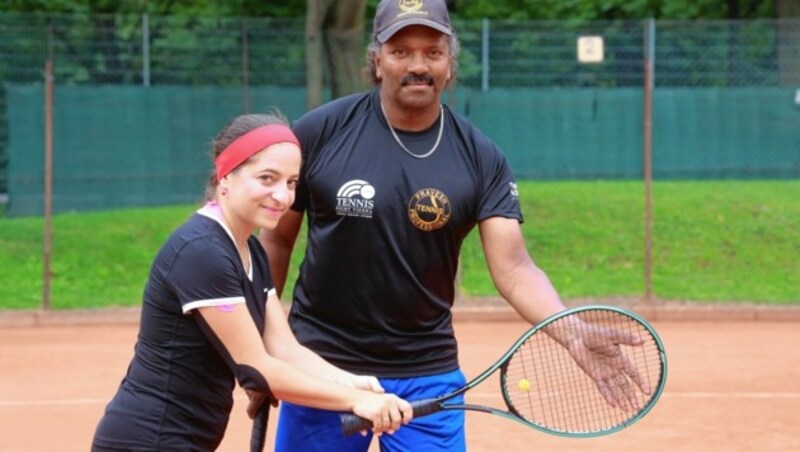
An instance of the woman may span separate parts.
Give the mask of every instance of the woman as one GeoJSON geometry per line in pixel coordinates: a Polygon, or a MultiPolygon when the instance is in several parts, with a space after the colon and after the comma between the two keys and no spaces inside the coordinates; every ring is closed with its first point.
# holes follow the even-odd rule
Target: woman
{"type": "Polygon", "coordinates": [[[301,160],[298,141],[280,114],[238,116],[217,135],[213,148],[215,168],[206,191],[206,204],[171,235],[154,260],[144,293],[140,328],[132,362],[114,398],[110,401],[95,433],[92,450],[214,450],[222,440],[233,404],[232,392],[236,381],[252,397],[247,413],[252,417],[263,399],[275,404],[280,400],[327,410],[350,411],[373,422],[375,433],[392,432],[412,419],[411,405],[396,396],[384,393],[375,377],[357,376],[336,368],[297,342],[289,327],[272,282],[266,254],[253,233],[259,228],[273,229],[294,200],[301,160]]]}

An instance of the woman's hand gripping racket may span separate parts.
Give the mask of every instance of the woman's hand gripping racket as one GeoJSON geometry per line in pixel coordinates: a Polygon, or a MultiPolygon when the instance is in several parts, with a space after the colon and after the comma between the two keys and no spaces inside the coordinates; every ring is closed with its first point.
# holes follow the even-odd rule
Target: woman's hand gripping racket
{"type": "MultiPolygon", "coordinates": [[[[432,399],[419,400],[412,403],[414,418],[444,410],[474,410],[501,416],[545,432],[568,437],[588,437],[608,434],[627,427],[648,413],[660,396],[666,382],[667,362],[662,342],[652,327],[638,315],[618,307],[604,306],[586,306],[566,310],[552,316],[528,330],[497,362],[463,387],[451,393],[432,399]],[[466,392],[483,382],[499,368],[502,395],[508,411],[486,406],[469,404],[447,404],[448,400],[466,392]]],[[[369,421],[348,413],[341,415],[342,427],[346,435],[372,427],[369,421]]]]}
{"type": "Polygon", "coordinates": [[[253,420],[250,443],[250,452],[263,452],[265,446],[270,410],[272,406],[277,406],[277,402],[269,395],[262,393],[246,390],[249,399],[248,410],[248,414],[253,420]]]}
{"type": "Polygon", "coordinates": [[[267,429],[270,410],[270,405],[268,402],[264,402],[253,420],[253,426],[251,434],[250,447],[250,452],[263,452],[265,446],[267,429]]]}

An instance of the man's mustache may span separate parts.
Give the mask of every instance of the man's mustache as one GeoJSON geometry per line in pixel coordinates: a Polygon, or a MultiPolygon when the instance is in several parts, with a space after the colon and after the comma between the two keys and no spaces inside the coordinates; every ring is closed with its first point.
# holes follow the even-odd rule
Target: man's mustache
{"type": "Polygon", "coordinates": [[[420,74],[410,74],[401,78],[401,87],[410,84],[415,84],[424,83],[430,85],[432,85],[434,82],[433,78],[427,74],[418,75],[420,74]]]}

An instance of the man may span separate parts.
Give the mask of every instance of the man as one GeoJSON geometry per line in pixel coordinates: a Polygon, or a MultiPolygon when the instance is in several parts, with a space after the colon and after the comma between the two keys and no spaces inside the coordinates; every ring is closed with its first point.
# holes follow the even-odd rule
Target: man
{"type": "MultiPolygon", "coordinates": [[[[300,141],[304,161],[295,204],[274,230],[263,230],[261,235],[279,292],[284,287],[291,252],[305,212],[308,217],[308,243],[293,298],[289,321],[299,341],[342,369],[377,375],[386,391],[411,400],[440,396],[466,383],[459,366],[451,313],[460,248],[465,237],[477,224],[490,273],[500,294],[531,324],[564,309],[555,288],[528,255],[519,224],[522,220],[516,184],[504,155],[485,135],[441,103],[442,92],[455,81],[456,59],[459,47],[444,0],[382,0],[374,18],[373,40],[367,51],[367,73],[377,87],[374,91],[337,99],[301,117],[292,127],[300,141]]],[[[337,414],[283,403],[280,416],[275,450],[367,450],[371,437],[343,437],[337,414]]],[[[394,434],[380,436],[382,450],[465,450],[464,413],[456,410],[418,418],[394,434]]]]}

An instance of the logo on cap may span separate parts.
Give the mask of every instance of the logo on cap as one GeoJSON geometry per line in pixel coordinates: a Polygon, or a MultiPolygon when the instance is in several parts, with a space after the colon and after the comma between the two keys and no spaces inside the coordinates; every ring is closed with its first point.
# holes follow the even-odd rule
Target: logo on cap
{"type": "Polygon", "coordinates": [[[407,14],[413,13],[417,11],[423,7],[423,0],[400,0],[399,6],[402,11],[407,14]]]}
{"type": "Polygon", "coordinates": [[[375,36],[380,43],[384,43],[398,31],[403,28],[410,25],[421,25],[429,27],[448,35],[453,34],[445,0],[381,0],[377,8],[373,26],[375,36]]]}

